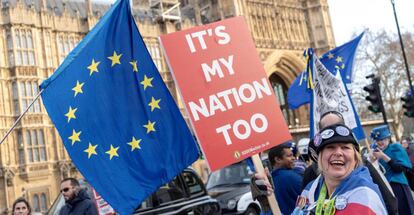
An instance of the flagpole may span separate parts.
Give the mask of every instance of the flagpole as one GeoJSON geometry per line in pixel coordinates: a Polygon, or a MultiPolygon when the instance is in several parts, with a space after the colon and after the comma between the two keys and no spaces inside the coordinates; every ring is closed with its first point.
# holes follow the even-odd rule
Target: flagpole
{"type": "Polygon", "coordinates": [[[395,3],[394,0],[391,0],[391,3],[393,8],[394,16],[397,28],[400,44],[403,56],[405,66],[407,75],[410,88],[411,93],[414,94],[413,84],[412,84],[409,67],[407,62],[407,58],[406,55],[402,38],[399,25],[397,16],[395,7],[395,3]]]}
{"type": "MultiPolygon", "coordinates": [[[[252,156],[252,160],[255,167],[257,173],[258,173],[265,176],[264,179],[264,180],[270,184],[270,183],[264,169],[263,164],[259,155],[257,154],[256,154],[252,156]]],[[[277,200],[276,200],[274,192],[271,192],[267,197],[271,210],[274,215],[278,214],[282,214],[281,213],[277,200]]],[[[274,189],[279,189],[275,187],[274,189]]]]}
{"type": "Polygon", "coordinates": [[[10,129],[6,132],[5,136],[1,139],[0,144],[0,146],[14,129],[20,121],[22,118],[28,111],[32,106],[38,99],[42,93],[43,93],[44,89],[40,89],[42,90],[38,93],[34,99],[22,114],[19,116],[10,129]]]}

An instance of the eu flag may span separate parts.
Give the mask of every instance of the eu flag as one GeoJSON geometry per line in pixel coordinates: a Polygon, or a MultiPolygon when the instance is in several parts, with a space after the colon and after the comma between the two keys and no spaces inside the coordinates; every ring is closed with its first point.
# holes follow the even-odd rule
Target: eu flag
{"type": "Polygon", "coordinates": [[[131,214],[145,198],[155,191],[160,186],[168,182],[198,158],[198,149],[193,137],[154,64],[133,19],[128,0],[118,0],[94,28],[67,57],[53,75],[41,84],[43,102],[51,119],[55,125],[71,158],[81,173],[111,206],[121,214],[131,214]]]}
{"type": "MultiPolygon", "coordinates": [[[[330,72],[335,74],[337,70],[339,71],[344,82],[345,83],[351,83],[352,81],[353,62],[358,45],[364,33],[364,32],[352,40],[348,42],[325,53],[320,59],[322,63],[330,72]]],[[[307,72],[302,72],[294,81],[291,85],[288,91],[288,104],[290,109],[296,109],[305,104],[309,103],[311,99],[311,89],[308,89],[307,84],[307,72]]]]}

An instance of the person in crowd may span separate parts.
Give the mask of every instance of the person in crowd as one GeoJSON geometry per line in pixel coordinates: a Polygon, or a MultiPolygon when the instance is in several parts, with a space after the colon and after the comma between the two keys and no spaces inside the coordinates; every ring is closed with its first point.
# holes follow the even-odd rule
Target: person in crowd
{"type": "Polygon", "coordinates": [[[414,168],[414,143],[410,143],[407,148],[406,150],[409,157],[411,163],[414,168]]]}
{"type": "Polygon", "coordinates": [[[98,215],[97,208],[84,189],[81,189],[80,185],[78,180],[74,178],[67,178],[62,180],[61,185],[61,192],[65,200],[65,205],[61,209],[59,214],[62,215],[98,215]]]}
{"type": "Polygon", "coordinates": [[[409,145],[411,142],[410,138],[406,136],[402,136],[401,138],[401,142],[400,142],[402,147],[405,149],[407,149],[409,145]]]}
{"type": "MultiPolygon", "coordinates": [[[[405,176],[406,176],[410,187],[412,192],[414,192],[414,143],[410,142],[412,143],[409,143],[406,149],[406,151],[410,160],[411,164],[413,168],[410,170],[411,169],[406,169],[405,176]]],[[[414,196],[414,193],[413,194],[414,196]]]]}
{"type": "Polygon", "coordinates": [[[362,165],[362,159],[359,153],[359,145],[352,132],[345,124],[335,124],[324,127],[314,138],[314,143],[318,157],[318,169],[321,174],[312,182],[308,184],[298,199],[293,214],[322,214],[326,215],[339,214],[388,214],[380,192],[377,185],[373,183],[372,179],[367,168],[362,165]]]}
{"type": "Polygon", "coordinates": [[[302,176],[303,176],[304,172],[307,167],[307,163],[306,162],[300,155],[299,150],[297,144],[292,142],[288,142],[287,144],[289,145],[293,154],[295,159],[294,160],[294,165],[293,170],[295,171],[302,176]]]}
{"type": "Polygon", "coordinates": [[[406,149],[408,155],[412,165],[414,168],[414,144],[411,139],[411,138],[404,136],[401,139],[401,144],[404,149],[406,149]]]}
{"type": "Polygon", "coordinates": [[[375,145],[372,159],[375,160],[379,159],[380,164],[386,169],[385,175],[391,186],[394,193],[397,198],[399,214],[414,214],[414,201],[408,185],[408,181],[404,173],[405,171],[409,171],[412,167],[411,163],[405,150],[400,144],[395,144],[391,143],[391,134],[389,129],[387,125],[383,125],[375,128],[371,131],[371,138],[375,141],[375,145]]]}
{"type": "Polygon", "coordinates": [[[19,198],[14,201],[12,209],[12,214],[15,215],[30,215],[31,213],[31,208],[27,200],[23,198],[19,198]]]}
{"type": "Polygon", "coordinates": [[[274,188],[274,192],[280,208],[282,214],[291,214],[295,206],[296,200],[301,191],[302,176],[293,170],[294,166],[294,162],[295,158],[288,144],[281,144],[269,150],[268,156],[270,163],[273,168],[271,175],[273,180],[274,188]]]}
{"type": "MultiPolygon", "coordinates": [[[[373,181],[379,188],[384,201],[388,212],[390,215],[394,215],[398,214],[398,209],[397,200],[384,176],[375,168],[371,162],[366,159],[363,159],[363,164],[368,168],[371,178],[372,176],[373,181]]],[[[314,162],[305,172],[304,176],[303,185],[303,189],[310,182],[316,178],[318,174],[317,171],[317,163],[316,146],[311,142],[310,142],[308,151],[310,156],[314,162]]],[[[330,111],[323,113],[318,125],[320,130],[330,125],[339,123],[341,124],[345,124],[345,121],[341,113],[334,111],[330,111]]]]}
{"type": "MultiPolygon", "coordinates": [[[[305,171],[303,179],[302,188],[303,190],[307,184],[315,179],[319,174],[317,170],[317,161],[316,148],[313,143],[313,140],[311,140],[308,145],[308,150],[309,156],[313,162],[312,163],[305,171]]],[[[318,125],[319,129],[322,129],[327,126],[330,125],[339,123],[344,124],[344,119],[341,113],[340,113],[336,111],[328,111],[322,114],[318,125]]]]}
{"type": "Polygon", "coordinates": [[[310,159],[312,162],[305,170],[303,176],[302,186],[302,190],[305,188],[308,183],[314,180],[318,177],[319,174],[317,164],[317,159],[316,148],[313,143],[313,139],[311,139],[309,140],[308,149],[308,155],[310,159]]]}

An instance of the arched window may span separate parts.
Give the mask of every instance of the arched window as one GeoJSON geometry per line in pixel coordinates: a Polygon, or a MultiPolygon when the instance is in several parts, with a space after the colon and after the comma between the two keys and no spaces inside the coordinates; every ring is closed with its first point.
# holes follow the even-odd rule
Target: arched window
{"type": "Polygon", "coordinates": [[[288,88],[284,81],[278,76],[276,74],[272,74],[269,79],[270,82],[277,98],[282,112],[288,125],[291,126],[295,125],[295,115],[294,111],[290,110],[288,107],[287,98],[287,94],[288,88]]]}
{"type": "Polygon", "coordinates": [[[47,201],[46,194],[44,193],[42,193],[40,197],[40,208],[42,212],[46,212],[47,210],[47,201]]]}
{"type": "Polygon", "coordinates": [[[34,196],[33,194],[32,205],[32,210],[35,212],[40,212],[40,204],[39,197],[36,193],[34,196]]]}

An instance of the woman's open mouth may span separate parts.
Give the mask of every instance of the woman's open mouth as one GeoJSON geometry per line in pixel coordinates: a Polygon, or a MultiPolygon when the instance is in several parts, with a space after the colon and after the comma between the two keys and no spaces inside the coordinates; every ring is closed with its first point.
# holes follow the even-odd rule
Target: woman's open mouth
{"type": "Polygon", "coordinates": [[[343,167],[345,164],[345,162],[340,160],[333,160],[328,163],[331,165],[337,167],[343,167]]]}

